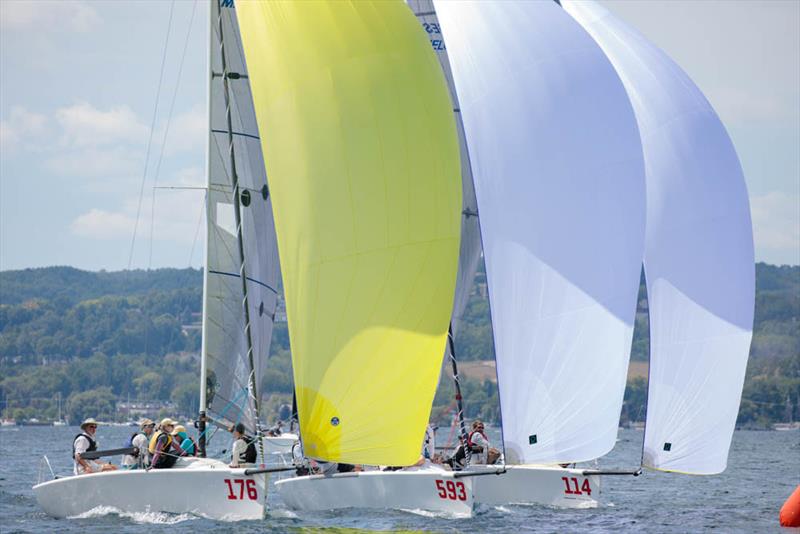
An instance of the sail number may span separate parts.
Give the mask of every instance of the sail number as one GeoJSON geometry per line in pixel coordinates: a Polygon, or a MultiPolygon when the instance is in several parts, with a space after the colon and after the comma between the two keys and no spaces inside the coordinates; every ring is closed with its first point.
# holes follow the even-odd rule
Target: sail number
{"type": "Polygon", "coordinates": [[[439,497],[443,499],[466,501],[467,497],[465,486],[463,482],[455,482],[451,480],[446,481],[442,480],[436,480],[435,482],[439,497]]]}
{"type": "Polygon", "coordinates": [[[246,480],[236,479],[233,480],[229,479],[224,479],[228,489],[228,500],[243,500],[245,497],[245,489],[246,491],[247,499],[256,501],[258,497],[256,485],[253,479],[246,480]],[[234,485],[238,486],[238,495],[234,488],[234,485]]]}
{"type": "Polygon", "coordinates": [[[574,495],[581,495],[585,493],[591,496],[592,490],[590,486],[589,479],[584,479],[583,483],[579,486],[578,478],[573,477],[560,477],[565,484],[565,494],[574,495]],[[573,487],[575,488],[571,487],[571,483],[573,487]]]}

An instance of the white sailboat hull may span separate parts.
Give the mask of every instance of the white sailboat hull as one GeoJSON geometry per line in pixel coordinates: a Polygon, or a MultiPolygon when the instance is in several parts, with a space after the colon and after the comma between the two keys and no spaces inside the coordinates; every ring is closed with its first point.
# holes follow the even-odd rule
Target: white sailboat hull
{"type": "Polygon", "coordinates": [[[317,511],[349,508],[390,509],[433,512],[453,517],[468,517],[472,514],[473,499],[472,482],[471,478],[455,479],[452,472],[436,469],[425,469],[410,471],[372,471],[336,474],[331,476],[317,475],[289,478],[276,482],[276,489],[289,508],[302,511],[317,511]]]}
{"type": "MultiPolygon", "coordinates": [[[[507,466],[504,474],[472,477],[475,502],[491,506],[512,504],[547,505],[563,508],[592,508],[598,506],[600,490],[600,476],[595,475],[585,476],[581,474],[583,470],[544,466],[507,466]]],[[[482,471],[497,471],[498,466],[488,466],[484,468],[472,468],[467,472],[482,471]]]]}
{"type": "Polygon", "coordinates": [[[600,477],[596,475],[583,476],[583,470],[544,466],[507,466],[505,473],[498,475],[462,476],[466,473],[495,473],[501,466],[471,467],[456,479],[454,473],[436,468],[408,471],[344,473],[330,476],[316,475],[286,479],[276,482],[277,490],[288,507],[296,510],[311,511],[352,508],[422,510],[450,514],[454,516],[470,516],[474,502],[492,506],[514,504],[554,506],[564,508],[593,508],[599,504],[600,477]]]}
{"type": "Polygon", "coordinates": [[[48,515],[59,518],[76,516],[100,507],[128,513],[147,512],[187,513],[219,520],[262,519],[264,511],[266,475],[246,476],[243,469],[232,469],[220,462],[206,460],[196,467],[150,470],[122,470],[61,478],[35,485],[33,490],[39,504],[48,515]]]}

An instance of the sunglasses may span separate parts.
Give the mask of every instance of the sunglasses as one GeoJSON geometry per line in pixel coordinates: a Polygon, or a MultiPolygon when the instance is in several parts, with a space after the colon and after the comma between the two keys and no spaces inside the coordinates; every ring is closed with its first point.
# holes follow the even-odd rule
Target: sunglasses
{"type": "Polygon", "coordinates": [[[97,425],[87,425],[87,428],[97,428],[97,425]]]}

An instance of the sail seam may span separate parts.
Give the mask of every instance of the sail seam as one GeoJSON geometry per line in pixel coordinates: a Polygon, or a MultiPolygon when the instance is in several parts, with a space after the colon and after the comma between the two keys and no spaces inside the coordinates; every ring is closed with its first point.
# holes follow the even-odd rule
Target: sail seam
{"type": "MultiPolygon", "coordinates": [[[[277,290],[273,288],[267,284],[251,277],[246,277],[247,280],[253,282],[262,286],[277,294],[277,290]]],[[[215,274],[229,276],[240,278],[240,274],[236,273],[232,273],[220,271],[212,270],[209,269],[208,273],[215,274]]]]}
{"type": "MultiPolygon", "coordinates": [[[[251,138],[256,140],[260,140],[259,136],[242,132],[232,131],[231,134],[235,136],[239,136],[251,138]]],[[[227,135],[229,132],[225,130],[215,129],[210,130],[214,133],[223,134],[227,135]]]]}

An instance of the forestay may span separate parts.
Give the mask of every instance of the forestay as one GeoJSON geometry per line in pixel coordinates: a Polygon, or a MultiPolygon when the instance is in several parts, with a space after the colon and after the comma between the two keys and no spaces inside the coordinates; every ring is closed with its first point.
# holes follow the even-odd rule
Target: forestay
{"type": "Polygon", "coordinates": [[[563,6],[595,38],[615,66],[632,100],[641,133],[646,167],[647,191],[647,233],[644,259],[650,311],[650,380],[643,460],[644,465],[658,469],[700,474],[723,472],[738,411],[752,332],[754,304],[754,255],[748,199],[742,171],[732,143],[714,110],[689,77],[667,56],[638,33],[593,3],[565,1],[563,6]]]}
{"type": "MultiPolygon", "coordinates": [[[[209,416],[225,424],[242,421],[251,433],[256,430],[253,406],[254,397],[249,389],[249,366],[246,343],[239,253],[233,203],[233,181],[230,165],[230,152],[223,85],[218,24],[219,7],[217,1],[212,1],[210,61],[211,76],[209,97],[210,129],[208,143],[207,248],[203,327],[203,351],[206,361],[206,403],[209,416]]],[[[256,121],[238,27],[232,3],[222,3],[222,20],[228,71],[241,76],[229,80],[234,150],[241,197],[242,224],[256,383],[260,385],[268,355],[276,306],[276,290],[280,274],[271,203],[256,121]]]]}
{"type": "Polygon", "coordinates": [[[411,12],[402,3],[360,2],[245,2],[239,5],[239,16],[273,197],[284,283],[300,423],[305,452],[312,458],[353,463],[407,465],[417,461],[437,382],[453,300],[457,268],[462,199],[457,139],[449,98],[439,64],[411,12]]]}
{"type": "Polygon", "coordinates": [[[606,454],[615,444],[628,363],[644,239],[644,170],[639,136],[630,102],[611,64],[590,37],[554,2],[436,2],[461,107],[478,202],[491,305],[503,423],[503,435],[509,463],[549,463],[587,460],[606,454]]]}
{"type": "Polygon", "coordinates": [[[428,36],[432,48],[436,53],[445,76],[449,90],[458,133],[461,162],[462,194],[462,209],[461,234],[458,275],[452,317],[453,334],[456,335],[460,329],[462,317],[469,299],[481,254],[480,230],[478,220],[477,201],[475,197],[472,174],[459,106],[446,49],[432,0],[406,0],[428,36]]]}

